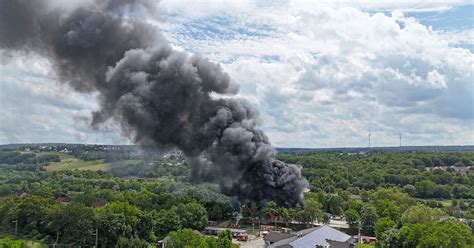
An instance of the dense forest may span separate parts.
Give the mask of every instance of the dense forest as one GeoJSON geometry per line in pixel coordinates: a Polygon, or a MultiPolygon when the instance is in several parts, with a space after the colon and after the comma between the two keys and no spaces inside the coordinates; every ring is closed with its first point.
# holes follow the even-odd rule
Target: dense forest
{"type": "Polygon", "coordinates": [[[399,187],[412,196],[420,198],[465,199],[474,199],[473,176],[469,171],[474,159],[474,153],[468,152],[459,153],[441,152],[432,153],[426,152],[366,153],[350,153],[326,152],[324,153],[280,154],[279,158],[286,162],[303,165],[303,173],[314,189],[321,189],[328,193],[334,193],[336,189],[345,190],[350,186],[362,190],[374,190],[380,187],[399,187]]]}
{"type": "Polygon", "coordinates": [[[301,208],[283,208],[270,201],[264,206],[241,202],[220,193],[217,185],[189,183],[189,168],[180,152],[170,151],[160,153],[140,150],[135,147],[120,146],[75,145],[28,145],[0,148],[0,235],[5,236],[0,243],[17,244],[21,247],[21,242],[30,242],[83,246],[94,246],[96,239],[100,247],[148,247],[167,237],[168,247],[182,247],[186,243],[196,247],[230,247],[232,238],[229,233],[223,233],[218,237],[198,236],[193,230],[202,231],[210,221],[220,222],[227,221],[236,222],[236,217],[240,215],[240,225],[251,227],[259,223],[283,227],[290,227],[296,230],[306,228],[316,224],[328,223],[337,216],[343,217],[349,226],[348,233],[355,234],[360,230],[363,235],[376,236],[378,247],[471,247],[474,243],[474,178],[471,168],[474,158],[474,153],[470,152],[354,152],[329,151],[307,152],[282,152],[278,157],[283,161],[299,165],[310,185],[309,192],[305,193],[305,206],[301,208]]]}

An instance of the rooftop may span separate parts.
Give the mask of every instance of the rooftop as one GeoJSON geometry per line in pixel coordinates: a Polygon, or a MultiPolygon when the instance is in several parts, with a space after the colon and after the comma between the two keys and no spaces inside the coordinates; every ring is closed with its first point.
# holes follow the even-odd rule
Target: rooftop
{"type": "Polygon", "coordinates": [[[293,247],[306,248],[313,248],[318,245],[321,246],[327,246],[331,245],[326,241],[329,240],[343,242],[347,241],[352,237],[340,231],[326,225],[325,225],[289,243],[293,247]]]}
{"type": "Polygon", "coordinates": [[[348,243],[352,237],[338,230],[326,225],[322,226],[316,227],[303,230],[295,233],[298,236],[293,236],[286,239],[279,240],[268,247],[290,248],[292,247],[305,248],[313,248],[317,246],[330,247],[334,246],[337,247],[344,247],[342,243],[348,243]],[[336,242],[330,242],[332,241],[338,241],[336,242]]]}

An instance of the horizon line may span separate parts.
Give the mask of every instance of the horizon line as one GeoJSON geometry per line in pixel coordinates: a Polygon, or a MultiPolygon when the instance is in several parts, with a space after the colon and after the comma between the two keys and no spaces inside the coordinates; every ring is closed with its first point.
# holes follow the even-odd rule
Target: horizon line
{"type": "MultiPolygon", "coordinates": [[[[390,148],[399,148],[422,147],[474,147],[474,144],[468,144],[464,145],[413,145],[391,146],[370,146],[372,147],[364,146],[351,146],[329,147],[295,147],[291,146],[287,147],[278,146],[274,146],[275,149],[357,149],[355,148],[364,149],[390,148]]],[[[0,146],[17,145],[28,145],[51,144],[59,144],[80,145],[93,145],[116,146],[143,146],[138,144],[114,144],[92,143],[78,143],[56,142],[31,142],[27,143],[1,143],[0,146]]]]}

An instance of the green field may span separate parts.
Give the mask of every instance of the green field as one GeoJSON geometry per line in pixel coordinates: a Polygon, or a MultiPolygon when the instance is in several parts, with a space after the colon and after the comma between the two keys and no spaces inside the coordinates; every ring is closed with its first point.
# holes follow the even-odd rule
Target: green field
{"type": "Polygon", "coordinates": [[[357,246],[355,247],[360,248],[373,248],[376,246],[373,244],[357,244],[357,246]]]}
{"type": "Polygon", "coordinates": [[[36,241],[21,239],[16,239],[12,236],[8,234],[0,233],[0,247],[4,248],[2,247],[17,248],[15,247],[21,248],[25,247],[30,248],[46,248],[49,246],[36,241]]]}
{"type": "Polygon", "coordinates": [[[109,164],[105,163],[104,160],[83,161],[70,155],[64,154],[59,154],[61,161],[62,162],[55,162],[45,167],[46,170],[51,171],[57,171],[72,170],[76,169],[81,170],[86,170],[97,171],[101,170],[104,171],[108,170],[109,166],[109,164]]]}
{"type": "Polygon", "coordinates": [[[62,171],[78,169],[79,170],[106,171],[112,166],[116,163],[123,163],[135,165],[141,161],[139,160],[123,160],[116,162],[108,163],[103,160],[99,160],[85,161],[77,158],[71,155],[66,154],[57,152],[42,152],[37,154],[37,156],[49,154],[55,154],[59,156],[61,160],[60,162],[54,162],[44,167],[48,171],[62,171]]]}
{"type": "Polygon", "coordinates": [[[425,203],[426,205],[430,200],[434,201],[433,200],[437,202],[437,203],[441,203],[443,207],[445,207],[446,208],[451,206],[452,204],[452,200],[448,200],[446,199],[442,200],[436,199],[418,199],[421,201],[425,203]]]}

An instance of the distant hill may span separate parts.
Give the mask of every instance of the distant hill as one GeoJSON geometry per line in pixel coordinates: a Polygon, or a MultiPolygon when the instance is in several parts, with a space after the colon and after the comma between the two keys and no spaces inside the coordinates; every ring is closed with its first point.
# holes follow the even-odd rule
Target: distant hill
{"type": "MultiPolygon", "coordinates": [[[[402,152],[474,152],[474,145],[467,145],[463,146],[413,146],[391,147],[351,147],[329,148],[294,148],[276,147],[277,151],[281,153],[296,153],[319,152],[332,152],[355,153],[402,152]]],[[[138,145],[107,145],[89,144],[67,143],[25,143],[21,144],[6,144],[0,145],[0,149],[16,149],[24,147],[74,147],[94,147],[97,149],[101,149],[113,147],[116,149],[135,149],[139,147],[138,145]]]]}
{"type": "Polygon", "coordinates": [[[393,152],[474,152],[474,145],[468,145],[464,146],[413,146],[391,147],[375,147],[367,148],[369,147],[333,148],[277,148],[278,152],[285,153],[296,153],[319,152],[331,152],[354,153],[370,153],[393,152]]]}

